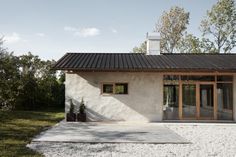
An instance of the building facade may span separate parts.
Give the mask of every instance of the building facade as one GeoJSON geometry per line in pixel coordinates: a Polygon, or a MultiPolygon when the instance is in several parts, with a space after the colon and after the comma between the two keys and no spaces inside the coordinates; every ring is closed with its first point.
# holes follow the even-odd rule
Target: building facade
{"type": "Polygon", "coordinates": [[[169,54],[151,55],[123,53],[118,54],[106,53],[68,53],[55,64],[54,69],[63,70],[66,72],[65,93],[66,91],[65,113],[69,111],[71,101],[75,104],[78,110],[82,98],[85,103],[88,120],[93,121],[147,121],[152,122],[170,120],[203,120],[236,121],[236,55],[232,54],[169,54]]]}

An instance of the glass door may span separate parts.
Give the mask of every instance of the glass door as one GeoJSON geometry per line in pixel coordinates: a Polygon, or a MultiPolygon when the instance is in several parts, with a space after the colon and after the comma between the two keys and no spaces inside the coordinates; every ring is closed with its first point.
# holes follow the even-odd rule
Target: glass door
{"type": "Polygon", "coordinates": [[[196,115],[197,110],[196,105],[196,84],[183,84],[182,87],[182,118],[185,119],[196,119],[197,113],[196,115]]]}
{"type": "Polygon", "coordinates": [[[203,119],[213,119],[214,117],[214,85],[212,84],[200,84],[199,93],[200,91],[200,103],[199,105],[200,117],[198,118],[203,119]]]}

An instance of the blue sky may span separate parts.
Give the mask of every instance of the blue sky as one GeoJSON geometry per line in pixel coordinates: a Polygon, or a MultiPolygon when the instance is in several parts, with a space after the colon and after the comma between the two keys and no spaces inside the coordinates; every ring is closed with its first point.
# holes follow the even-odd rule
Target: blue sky
{"type": "Polygon", "coordinates": [[[190,23],[188,26],[188,32],[200,37],[199,25],[202,18],[206,15],[206,11],[210,9],[218,0],[37,0],[0,0],[1,8],[0,21],[0,35],[4,36],[6,40],[4,46],[18,55],[26,53],[30,51],[34,54],[46,59],[58,59],[66,52],[110,52],[123,53],[130,52],[134,46],[138,45],[145,40],[146,32],[153,31],[155,24],[164,11],[168,11],[173,6],[177,6],[184,7],[186,11],[190,11],[190,23]]]}

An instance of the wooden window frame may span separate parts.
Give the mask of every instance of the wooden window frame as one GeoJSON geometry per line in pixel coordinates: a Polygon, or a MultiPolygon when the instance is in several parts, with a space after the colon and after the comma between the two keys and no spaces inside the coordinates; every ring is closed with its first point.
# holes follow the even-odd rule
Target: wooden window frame
{"type": "Polygon", "coordinates": [[[129,83],[127,82],[101,82],[101,95],[128,95],[129,93],[129,83]],[[116,94],[115,91],[116,84],[127,84],[127,94],[116,94]],[[113,92],[111,93],[103,93],[103,85],[106,84],[112,84],[113,86],[113,92]]]}
{"type": "Polygon", "coordinates": [[[101,83],[101,94],[104,95],[112,95],[114,92],[114,84],[110,82],[103,82],[105,83],[101,83]],[[106,85],[112,85],[113,87],[112,93],[104,93],[103,90],[104,85],[108,84],[106,85]]]}
{"type": "MultiPolygon", "coordinates": [[[[196,103],[199,104],[200,96],[198,90],[199,92],[199,88],[200,84],[212,84],[213,86],[213,90],[214,110],[214,118],[209,118],[209,120],[216,120],[218,119],[217,114],[218,104],[217,85],[217,83],[227,83],[232,84],[232,93],[233,95],[234,84],[234,77],[233,73],[217,73],[219,72],[213,73],[198,73],[200,72],[194,73],[188,73],[174,72],[168,73],[170,72],[162,73],[163,79],[163,88],[165,84],[169,84],[173,83],[177,85],[179,85],[179,120],[187,120],[187,118],[183,118],[183,114],[182,111],[183,107],[182,100],[182,85],[185,84],[195,84],[197,89],[196,96],[196,103]],[[181,76],[184,76],[182,75],[187,75],[191,76],[200,75],[206,76],[206,75],[215,77],[215,80],[213,81],[191,81],[185,81],[181,80],[181,76]],[[217,76],[221,76],[223,75],[228,76],[232,76],[233,78],[233,80],[231,81],[217,81],[217,76]],[[171,80],[164,80],[164,75],[177,75],[179,79],[172,82],[171,80]]],[[[200,115],[197,115],[194,120],[199,120],[201,119],[200,115]]],[[[233,118],[235,113],[233,112],[232,115],[232,120],[233,118]]],[[[232,110],[233,111],[234,111],[234,105],[232,110]]],[[[197,111],[198,114],[201,112],[197,111]]],[[[196,109],[199,110],[199,107],[196,109]]],[[[207,119],[205,116],[204,119],[207,119]]]]}

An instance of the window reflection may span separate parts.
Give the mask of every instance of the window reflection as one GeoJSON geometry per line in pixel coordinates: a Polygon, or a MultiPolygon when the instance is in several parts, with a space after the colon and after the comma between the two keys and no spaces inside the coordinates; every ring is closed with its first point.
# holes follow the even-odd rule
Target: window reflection
{"type": "Polygon", "coordinates": [[[178,85],[164,85],[164,104],[163,108],[164,112],[164,119],[169,120],[167,119],[172,120],[177,119],[179,118],[178,113],[179,108],[178,99],[179,94],[178,93],[178,87],[179,89],[178,85]]]}
{"type": "Polygon", "coordinates": [[[218,119],[223,120],[232,120],[233,114],[233,97],[232,84],[230,83],[218,83],[217,86],[218,103],[218,119]]]}

